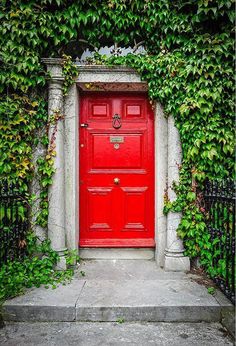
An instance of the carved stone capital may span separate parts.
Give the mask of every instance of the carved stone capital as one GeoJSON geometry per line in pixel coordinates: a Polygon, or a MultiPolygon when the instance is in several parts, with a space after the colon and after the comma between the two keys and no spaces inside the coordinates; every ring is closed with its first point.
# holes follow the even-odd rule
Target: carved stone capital
{"type": "Polygon", "coordinates": [[[42,59],[42,62],[46,64],[47,68],[47,72],[49,73],[50,77],[49,76],[50,83],[51,85],[52,81],[63,83],[62,82],[64,81],[64,77],[62,72],[63,64],[63,59],[55,58],[46,58],[42,59]]]}

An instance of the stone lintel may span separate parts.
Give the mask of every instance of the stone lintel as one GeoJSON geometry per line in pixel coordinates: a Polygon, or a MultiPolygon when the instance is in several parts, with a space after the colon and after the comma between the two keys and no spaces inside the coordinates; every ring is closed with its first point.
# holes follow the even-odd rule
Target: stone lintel
{"type": "Polygon", "coordinates": [[[122,65],[113,66],[99,65],[77,65],[79,70],[79,71],[87,73],[94,73],[92,72],[99,73],[104,73],[111,72],[116,73],[121,72],[131,74],[129,73],[136,74],[140,77],[137,72],[133,68],[122,65]]]}

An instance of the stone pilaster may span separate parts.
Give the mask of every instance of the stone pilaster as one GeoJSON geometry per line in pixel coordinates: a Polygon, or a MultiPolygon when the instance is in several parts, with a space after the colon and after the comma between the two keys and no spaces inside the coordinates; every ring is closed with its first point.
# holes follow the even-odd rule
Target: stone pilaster
{"type": "MultiPolygon", "coordinates": [[[[51,124],[49,131],[49,139],[51,139],[52,133],[55,133],[55,139],[54,139],[56,155],[54,164],[55,170],[53,177],[53,182],[49,189],[49,205],[48,228],[48,236],[51,242],[52,247],[60,256],[60,260],[58,264],[58,269],[66,269],[66,261],[64,255],[64,251],[66,250],[65,227],[65,193],[64,188],[65,184],[64,151],[64,120],[60,120],[55,124],[51,124]],[[54,131],[56,125],[56,131],[54,131]]],[[[59,114],[63,114],[63,98],[62,85],[63,81],[60,64],[52,66],[54,67],[52,69],[50,65],[47,66],[52,78],[49,80],[48,103],[48,112],[49,118],[55,114],[55,112],[59,112],[59,114]]]]}
{"type": "Polygon", "coordinates": [[[167,119],[164,114],[163,109],[160,104],[157,103],[155,113],[155,227],[156,249],[156,256],[155,256],[158,267],[164,267],[164,257],[166,245],[166,237],[167,217],[163,214],[164,202],[164,197],[167,181],[167,171],[168,143],[168,124],[167,119]]]}
{"type": "MultiPolygon", "coordinates": [[[[178,238],[176,231],[181,220],[182,214],[175,212],[169,212],[167,218],[167,238],[165,254],[164,269],[167,271],[188,271],[190,268],[190,263],[189,258],[183,255],[184,249],[183,245],[182,240],[178,238]]],[[[182,156],[181,145],[178,131],[174,124],[174,120],[171,115],[168,119],[168,197],[171,202],[176,199],[176,195],[172,188],[172,184],[179,181],[179,165],[181,164],[182,156]]]]}

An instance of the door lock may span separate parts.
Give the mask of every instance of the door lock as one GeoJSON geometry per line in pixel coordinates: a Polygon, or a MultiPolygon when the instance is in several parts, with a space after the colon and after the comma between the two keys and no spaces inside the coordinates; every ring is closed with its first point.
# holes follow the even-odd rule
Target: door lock
{"type": "Polygon", "coordinates": [[[86,123],[82,123],[81,122],[80,127],[87,128],[88,126],[88,124],[86,123]]]}
{"type": "Polygon", "coordinates": [[[120,181],[120,179],[118,178],[114,178],[114,183],[115,185],[119,185],[120,181]]]}

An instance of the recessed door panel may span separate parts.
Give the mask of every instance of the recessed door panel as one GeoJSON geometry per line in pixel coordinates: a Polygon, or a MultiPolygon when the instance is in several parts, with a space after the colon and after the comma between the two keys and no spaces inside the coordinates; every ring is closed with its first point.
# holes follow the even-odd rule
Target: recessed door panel
{"type": "Polygon", "coordinates": [[[96,236],[99,231],[112,231],[112,188],[96,187],[91,187],[87,189],[88,194],[87,195],[87,207],[88,221],[89,231],[92,231],[96,236]]]}
{"type": "Polygon", "coordinates": [[[96,100],[94,99],[88,99],[87,105],[85,106],[88,118],[93,119],[93,118],[98,120],[108,118],[110,115],[111,107],[111,103],[106,101],[106,99],[101,98],[96,100]]]}
{"type": "Polygon", "coordinates": [[[154,138],[153,134],[154,124],[153,112],[145,94],[108,93],[104,94],[89,93],[82,95],[80,102],[80,144],[80,159],[79,163],[80,183],[79,217],[80,221],[80,246],[103,247],[149,247],[154,246],[154,138]]]}
{"type": "Polygon", "coordinates": [[[106,134],[100,133],[91,133],[87,135],[90,137],[91,155],[91,169],[103,168],[105,169],[126,168],[141,168],[142,166],[143,153],[144,149],[143,133],[138,133],[134,134],[121,132],[118,137],[115,133],[106,134]]]}
{"type": "Polygon", "coordinates": [[[130,232],[132,231],[136,232],[138,231],[143,232],[147,231],[146,225],[147,209],[146,211],[147,203],[147,187],[123,187],[122,190],[124,194],[123,196],[124,204],[124,213],[123,211],[124,219],[124,223],[122,231],[130,232]]]}
{"type": "Polygon", "coordinates": [[[131,120],[137,120],[144,119],[145,117],[146,106],[143,102],[143,99],[139,100],[140,99],[134,100],[136,99],[130,99],[132,100],[124,101],[122,102],[122,106],[123,110],[124,118],[131,120]]]}

